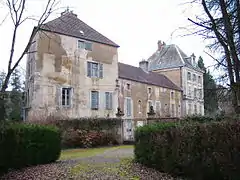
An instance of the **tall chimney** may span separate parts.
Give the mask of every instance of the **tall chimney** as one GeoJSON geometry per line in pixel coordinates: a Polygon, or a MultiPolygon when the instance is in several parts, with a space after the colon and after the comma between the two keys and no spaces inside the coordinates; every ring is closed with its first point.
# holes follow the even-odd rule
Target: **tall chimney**
{"type": "Polygon", "coordinates": [[[159,39],[157,45],[158,43],[158,50],[161,51],[162,47],[165,46],[165,42],[164,42],[160,40],[159,39]]]}
{"type": "Polygon", "coordinates": [[[143,59],[143,60],[139,62],[139,66],[143,71],[148,72],[148,61],[147,61],[143,59]]]}

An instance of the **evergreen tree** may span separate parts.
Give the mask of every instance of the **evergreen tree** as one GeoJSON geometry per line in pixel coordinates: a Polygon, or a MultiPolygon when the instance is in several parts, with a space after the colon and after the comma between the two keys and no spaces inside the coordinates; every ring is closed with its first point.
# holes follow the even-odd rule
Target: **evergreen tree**
{"type": "Polygon", "coordinates": [[[22,96],[23,92],[22,89],[22,85],[20,73],[18,69],[16,69],[13,73],[11,78],[11,82],[12,90],[10,93],[10,108],[9,119],[12,120],[17,121],[21,120],[22,102],[22,96]]]}
{"type": "Polygon", "coordinates": [[[204,72],[203,76],[204,94],[204,107],[206,114],[215,114],[218,109],[217,91],[217,89],[215,81],[209,71],[210,70],[207,70],[204,64],[202,57],[200,56],[198,61],[198,65],[204,72]]]}

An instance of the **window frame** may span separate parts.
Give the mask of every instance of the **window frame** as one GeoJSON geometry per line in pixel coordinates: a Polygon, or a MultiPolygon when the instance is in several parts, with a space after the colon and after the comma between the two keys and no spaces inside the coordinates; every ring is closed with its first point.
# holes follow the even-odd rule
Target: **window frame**
{"type": "Polygon", "coordinates": [[[103,64],[99,62],[93,61],[87,61],[87,77],[92,78],[103,78],[103,64]],[[97,69],[94,69],[98,71],[94,73],[93,69],[93,65],[97,65],[97,69]]]}
{"type": "Polygon", "coordinates": [[[92,42],[80,39],[78,39],[77,42],[77,49],[83,49],[88,51],[92,51],[92,42]],[[81,42],[81,46],[79,46],[79,42],[81,42]]]}
{"type": "Polygon", "coordinates": [[[190,81],[191,81],[191,72],[188,71],[187,74],[187,80],[190,81]]]}
{"type": "Polygon", "coordinates": [[[61,100],[61,107],[66,108],[68,108],[72,106],[72,100],[73,92],[73,88],[71,87],[62,87],[61,90],[61,98],[60,96],[61,100]],[[63,100],[63,98],[63,90],[65,90],[65,94],[64,92],[65,95],[63,100]],[[68,105],[68,100],[67,98],[69,95],[69,103],[68,105]],[[67,96],[67,92],[69,91],[69,93],[67,96]],[[64,105],[63,103],[64,101],[64,105]]]}
{"type": "Polygon", "coordinates": [[[99,104],[100,99],[100,95],[99,91],[93,90],[90,92],[90,106],[92,110],[99,110],[99,106],[100,102],[99,104]],[[93,93],[96,93],[97,95],[97,103],[95,108],[93,105],[93,100],[92,96],[93,98],[93,93]]]}
{"type": "Polygon", "coordinates": [[[108,110],[113,110],[113,92],[105,92],[105,109],[108,110]],[[106,102],[109,101],[108,103],[106,102]]]}
{"type": "Polygon", "coordinates": [[[129,97],[124,98],[126,99],[126,115],[127,117],[131,117],[133,113],[132,110],[132,99],[129,97]],[[128,105],[128,102],[130,102],[130,105],[128,105]],[[130,111],[127,110],[129,110],[128,107],[130,108],[130,111]]]}

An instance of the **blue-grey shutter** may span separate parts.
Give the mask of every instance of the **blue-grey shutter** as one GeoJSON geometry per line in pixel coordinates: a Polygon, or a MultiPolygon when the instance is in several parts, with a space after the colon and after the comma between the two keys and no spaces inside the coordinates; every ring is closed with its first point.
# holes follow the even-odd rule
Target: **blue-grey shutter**
{"type": "Polygon", "coordinates": [[[87,76],[90,77],[91,77],[91,63],[89,62],[87,62],[87,76]]]}
{"type": "Polygon", "coordinates": [[[91,108],[96,109],[98,109],[99,105],[99,92],[95,91],[92,91],[91,94],[91,108]]]}
{"type": "Polygon", "coordinates": [[[109,105],[110,103],[109,109],[113,109],[113,100],[112,93],[109,93],[109,105]]]}
{"type": "Polygon", "coordinates": [[[109,109],[109,93],[107,92],[105,92],[105,109],[109,109]]]}
{"type": "Polygon", "coordinates": [[[96,91],[96,107],[98,110],[99,106],[99,93],[100,92],[96,91]]]}
{"type": "Polygon", "coordinates": [[[99,64],[99,77],[102,78],[103,78],[103,64],[99,64]]]}

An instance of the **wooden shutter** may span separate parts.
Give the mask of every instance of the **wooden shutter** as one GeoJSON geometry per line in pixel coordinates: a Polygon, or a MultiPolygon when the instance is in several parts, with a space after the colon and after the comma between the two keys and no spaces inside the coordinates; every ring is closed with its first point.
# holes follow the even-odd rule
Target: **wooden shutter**
{"type": "Polygon", "coordinates": [[[99,64],[99,77],[102,78],[103,78],[103,64],[99,64]]]}
{"type": "Polygon", "coordinates": [[[90,77],[91,77],[91,62],[87,62],[87,76],[90,77]]]}
{"type": "Polygon", "coordinates": [[[113,100],[112,93],[109,93],[109,106],[110,104],[109,109],[113,109],[113,100]]]}
{"type": "Polygon", "coordinates": [[[105,108],[108,109],[109,109],[109,92],[105,92],[105,108]]]}

